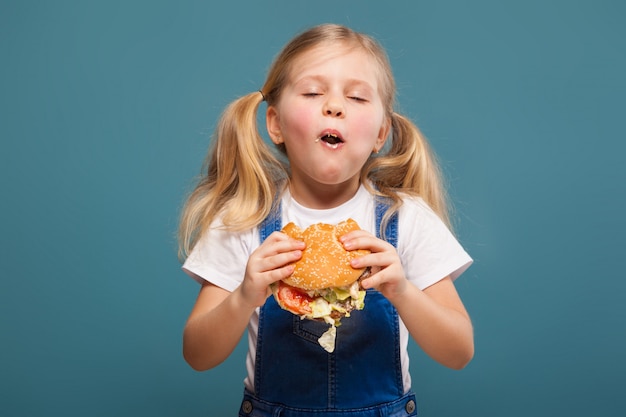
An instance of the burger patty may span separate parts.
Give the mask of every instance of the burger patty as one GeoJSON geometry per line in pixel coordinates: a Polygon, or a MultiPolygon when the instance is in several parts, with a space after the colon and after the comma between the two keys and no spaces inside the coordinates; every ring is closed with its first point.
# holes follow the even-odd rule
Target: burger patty
{"type": "MultiPolygon", "coordinates": [[[[363,301],[365,294],[360,285],[360,281],[355,282],[349,286],[342,288],[330,288],[319,290],[302,290],[280,281],[272,285],[275,297],[282,308],[302,317],[320,321],[333,322],[338,325],[341,318],[348,316],[353,310],[363,308],[363,301]]],[[[369,275],[369,268],[367,268],[363,275],[365,276],[369,275]]]]}

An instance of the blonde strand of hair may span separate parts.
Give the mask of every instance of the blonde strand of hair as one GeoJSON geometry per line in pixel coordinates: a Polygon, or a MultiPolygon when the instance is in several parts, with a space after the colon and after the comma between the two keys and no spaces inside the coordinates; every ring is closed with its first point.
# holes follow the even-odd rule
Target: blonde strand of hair
{"type": "Polygon", "coordinates": [[[418,127],[405,117],[395,112],[392,115],[392,132],[391,145],[385,155],[371,159],[369,164],[364,168],[363,177],[370,179],[377,189],[379,194],[392,199],[394,203],[385,217],[386,220],[398,209],[401,203],[398,192],[421,197],[446,224],[450,227],[447,198],[447,194],[443,182],[442,174],[433,152],[428,142],[418,127]]]}
{"type": "Polygon", "coordinates": [[[255,227],[269,214],[280,182],[286,177],[284,166],[275,156],[259,134],[256,120],[258,108],[263,98],[261,94],[255,92],[237,99],[227,107],[219,121],[212,145],[207,156],[204,166],[205,172],[183,208],[179,231],[179,259],[184,260],[192,250],[201,234],[207,230],[220,214],[223,226],[229,230],[239,231],[255,227]]]}

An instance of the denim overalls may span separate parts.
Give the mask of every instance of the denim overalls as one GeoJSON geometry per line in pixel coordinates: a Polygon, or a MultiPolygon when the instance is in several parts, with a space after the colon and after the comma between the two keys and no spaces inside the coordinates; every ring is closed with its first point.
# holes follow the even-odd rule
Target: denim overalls
{"type": "MultiPolygon", "coordinates": [[[[313,416],[344,417],[416,416],[417,412],[414,393],[404,393],[400,359],[399,318],[394,307],[377,291],[368,289],[363,310],[352,312],[350,318],[345,318],[337,329],[336,348],[333,353],[327,353],[318,343],[318,338],[329,328],[326,323],[303,319],[279,307],[274,298],[270,297],[260,311],[256,356],[254,394],[246,391],[239,412],[239,417],[309,417],[313,416]]],[[[261,242],[282,225],[280,205],[259,227],[261,242]]],[[[396,247],[397,241],[397,215],[393,215],[385,231],[386,240],[396,247]]],[[[380,201],[376,207],[376,228],[378,236],[382,217],[388,206],[380,201]]]]}

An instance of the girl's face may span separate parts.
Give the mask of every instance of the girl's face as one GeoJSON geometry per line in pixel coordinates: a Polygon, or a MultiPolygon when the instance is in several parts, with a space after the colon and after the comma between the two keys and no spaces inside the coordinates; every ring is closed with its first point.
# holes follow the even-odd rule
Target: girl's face
{"type": "Polygon", "coordinates": [[[291,184],[293,196],[302,203],[311,203],[311,197],[330,190],[345,190],[347,197],[353,195],[359,184],[360,171],[372,152],[378,152],[385,142],[389,129],[389,122],[385,116],[379,92],[379,69],[375,60],[360,48],[324,44],[304,53],[294,61],[287,83],[276,105],[268,108],[266,116],[269,135],[276,144],[284,144],[291,166],[291,184]]]}

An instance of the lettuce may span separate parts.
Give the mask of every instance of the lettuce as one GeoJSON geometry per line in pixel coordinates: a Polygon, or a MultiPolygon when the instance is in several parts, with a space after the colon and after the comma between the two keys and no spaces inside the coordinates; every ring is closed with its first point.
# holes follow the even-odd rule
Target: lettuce
{"type": "Polygon", "coordinates": [[[314,299],[310,304],[312,310],[312,314],[313,318],[322,318],[326,316],[330,315],[331,311],[332,311],[331,306],[328,301],[323,298],[319,297],[314,299]]]}

